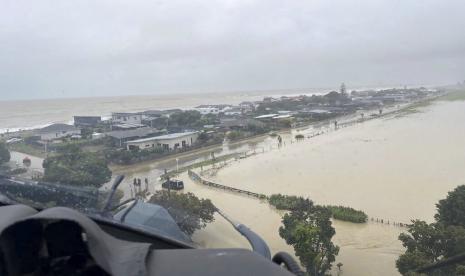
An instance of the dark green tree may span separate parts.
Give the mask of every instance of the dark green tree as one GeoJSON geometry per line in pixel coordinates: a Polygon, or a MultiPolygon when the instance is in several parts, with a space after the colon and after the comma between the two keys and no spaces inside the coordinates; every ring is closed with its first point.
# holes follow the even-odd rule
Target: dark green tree
{"type": "Polygon", "coordinates": [[[301,263],[306,269],[308,274],[316,276],[324,275],[330,270],[335,258],[339,251],[339,247],[334,245],[331,240],[335,233],[335,231],[330,220],[331,212],[326,208],[319,206],[314,206],[312,202],[308,200],[303,200],[298,202],[296,208],[289,213],[284,215],[282,220],[283,226],[280,227],[279,232],[280,236],[290,245],[294,247],[295,252],[301,263]]]}
{"type": "Polygon", "coordinates": [[[149,202],[155,204],[159,205],[165,208],[173,218],[183,232],[190,236],[197,230],[204,228],[209,223],[214,221],[214,215],[216,208],[209,199],[200,199],[191,193],[179,193],[162,190],[163,191],[158,191],[150,198],[149,202]]]}
{"type": "MultiPolygon", "coordinates": [[[[396,263],[399,272],[404,275],[413,275],[416,270],[427,265],[465,253],[465,220],[460,216],[465,215],[465,186],[458,186],[458,187],[448,194],[447,198],[439,201],[437,205],[438,212],[435,216],[436,222],[429,224],[423,221],[415,220],[407,227],[407,233],[402,233],[399,238],[406,249],[406,252],[400,256],[396,263]]],[[[450,265],[434,271],[429,274],[434,275],[462,275],[465,262],[450,265]]]]}
{"type": "Polygon", "coordinates": [[[44,173],[44,180],[50,182],[55,182],[65,184],[81,186],[90,186],[99,187],[110,180],[112,174],[105,159],[94,153],[84,152],[76,145],[71,144],[63,147],[54,155],[48,157],[43,161],[44,173]]]}
{"type": "Polygon", "coordinates": [[[436,204],[437,209],[437,213],[435,216],[436,221],[445,225],[455,225],[465,227],[465,184],[457,187],[452,191],[448,193],[448,196],[444,199],[440,200],[438,204],[436,204]]]}
{"type": "Polygon", "coordinates": [[[8,148],[7,148],[5,143],[1,142],[0,143],[0,164],[4,163],[9,162],[11,157],[8,148]]]}
{"type": "Polygon", "coordinates": [[[183,127],[194,127],[199,125],[199,122],[201,118],[201,113],[195,110],[189,110],[185,111],[182,111],[174,113],[170,115],[169,122],[170,125],[175,125],[183,127]]]}

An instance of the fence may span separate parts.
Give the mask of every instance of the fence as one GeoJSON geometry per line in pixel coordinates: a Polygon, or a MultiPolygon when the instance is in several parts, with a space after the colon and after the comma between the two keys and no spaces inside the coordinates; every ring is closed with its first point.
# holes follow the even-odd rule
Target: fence
{"type": "Polygon", "coordinates": [[[201,184],[211,187],[241,194],[243,194],[254,197],[260,199],[265,199],[267,195],[252,192],[245,190],[240,189],[231,187],[224,185],[219,184],[206,180],[201,177],[196,173],[191,170],[188,170],[188,174],[191,179],[201,184]]]}

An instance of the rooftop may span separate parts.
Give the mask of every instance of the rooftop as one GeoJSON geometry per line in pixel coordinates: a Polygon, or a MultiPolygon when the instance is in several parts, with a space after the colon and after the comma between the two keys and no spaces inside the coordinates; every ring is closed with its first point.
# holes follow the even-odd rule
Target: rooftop
{"type": "Polygon", "coordinates": [[[197,131],[194,131],[192,132],[174,133],[170,134],[153,137],[146,138],[129,141],[128,143],[137,143],[151,141],[161,140],[174,139],[183,137],[191,135],[198,133],[197,131]]]}
{"type": "Polygon", "coordinates": [[[56,124],[52,124],[41,129],[37,130],[37,133],[41,134],[53,132],[62,131],[69,131],[78,130],[77,128],[72,125],[58,123],[56,124]]]}
{"type": "Polygon", "coordinates": [[[142,127],[144,128],[140,128],[129,130],[121,130],[113,131],[106,133],[106,135],[114,138],[119,139],[134,137],[143,137],[149,135],[154,134],[159,131],[158,130],[153,128],[147,127],[142,127]]]}
{"type": "Polygon", "coordinates": [[[112,116],[128,116],[139,115],[143,115],[139,112],[114,112],[113,111],[112,116]]]}
{"type": "Polygon", "coordinates": [[[255,119],[259,119],[272,118],[276,116],[278,116],[278,114],[266,114],[264,115],[263,115],[255,117],[255,119]]]}

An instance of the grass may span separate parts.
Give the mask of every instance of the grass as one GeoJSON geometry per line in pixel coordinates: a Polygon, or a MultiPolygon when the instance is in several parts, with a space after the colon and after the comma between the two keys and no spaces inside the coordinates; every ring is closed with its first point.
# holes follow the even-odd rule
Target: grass
{"type": "Polygon", "coordinates": [[[464,101],[465,99],[465,89],[458,89],[460,90],[455,90],[445,95],[438,98],[437,99],[437,100],[444,101],[464,101]]]}
{"type": "Polygon", "coordinates": [[[397,118],[401,117],[422,112],[420,109],[429,106],[435,102],[438,101],[465,101],[465,89],[460,89],[458,90],[452,90],[448,93],[442,96],[432,99],[425,100],[411,105],[406,108],[402,109],[395,117],[397,118]]]}
{"type": "Polygon", "coordinates": [[[19,142],[21,143],[17,143],[9,144],[8,147],[10,151],[15,151],[30,155],[35,156],[42,158],[45,158],[46,156],[44,149],[39,147],[30,145],[23,142],[19,142]]]}

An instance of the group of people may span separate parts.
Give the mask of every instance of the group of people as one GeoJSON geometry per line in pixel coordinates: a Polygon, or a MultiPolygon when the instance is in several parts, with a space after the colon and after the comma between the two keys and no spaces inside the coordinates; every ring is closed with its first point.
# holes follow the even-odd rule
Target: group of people
{"type": "MultiPolygon", "coordinates": [[[[133,185],[135,193],[135,194],[143,192],[142,191],[142,180],[139,178],[134,178],[133,181],[133,185]]],[[[145,191],[148,191],[148,182],[149,184],[148,178],[146,178],[144,179],[145,187],[145,191]]]]}

